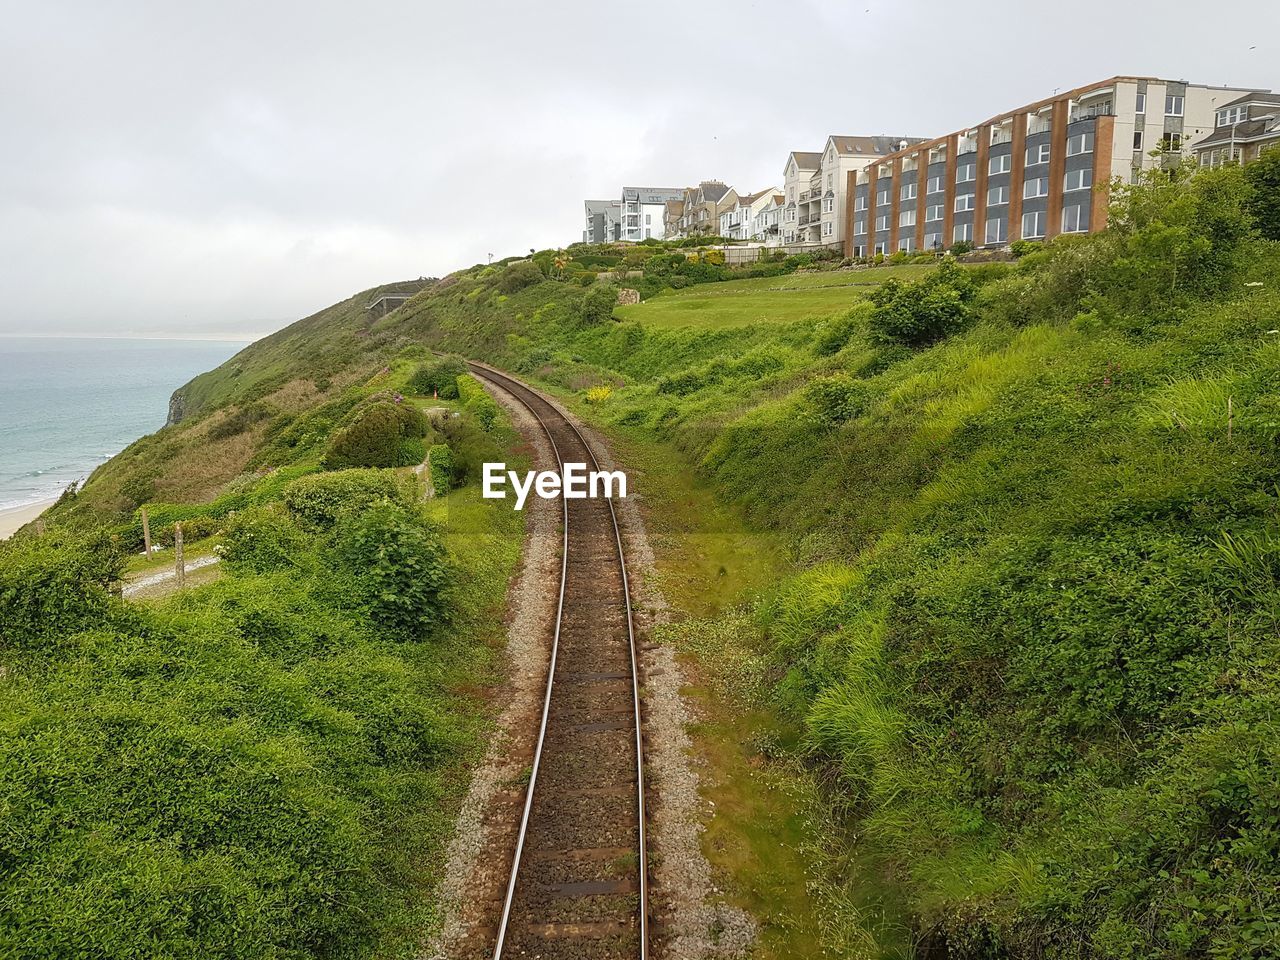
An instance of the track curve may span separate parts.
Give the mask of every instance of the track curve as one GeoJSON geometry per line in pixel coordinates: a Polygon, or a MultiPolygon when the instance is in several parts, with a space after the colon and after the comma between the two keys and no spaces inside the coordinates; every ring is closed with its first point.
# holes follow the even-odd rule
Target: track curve
{"type": "MultiPolygon", "coordinates": [[[[560,585],[540,724],[491,958],[535,956],[548,960],[647,960],[649,953],[648,880],[643,735],[638,656],[622,533],[613,499],[561,499],[563,524],[560,585]]],[[[554,404],[523,383],[482,363],[468,362],[472,373],[500,388],[529,410],[546,434],[561,471],[566,463],[585,463],[590,471],[600,466],[583,433],[554,404]]]]}

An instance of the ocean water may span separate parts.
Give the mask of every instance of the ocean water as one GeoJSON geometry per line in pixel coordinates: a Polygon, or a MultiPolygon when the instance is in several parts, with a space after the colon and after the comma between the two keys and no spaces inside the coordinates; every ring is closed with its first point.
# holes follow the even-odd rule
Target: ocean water
{"type": "Polygon", "coordinates": [[[0,509],[32,503],[58,495],[69,483],[86,478],[93,469],[140,437],[163,427],[171,393],[197,374],[217,366],[247,345],[241,342],[107,339],[0,338],[0,509]]]}

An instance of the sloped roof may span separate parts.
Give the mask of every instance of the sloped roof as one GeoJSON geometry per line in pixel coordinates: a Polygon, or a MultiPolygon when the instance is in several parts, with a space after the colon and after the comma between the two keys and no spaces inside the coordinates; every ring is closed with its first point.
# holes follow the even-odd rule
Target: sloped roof
{"type": "Polygon", "coordinates": [[[924,138],[912,137],[894,137],[885,135],[871,136],[851,136],[831,135],[829,140],[841,155],[862,155],[881,156],[901,149],[901,144],[905,141],[908,145],[923,142],[924,138]]]}
{"type": "Polygon", "coordinates": [[[1268,91],[1263,91],[1259,90],[1246,94],[1216,109],[1223,110],[1235,106],[1253,103],[1259,103],[1280,106],[1280,94],[1275,94],[1268,91]]]}
{"type": "Polygon", "coordinates": [[[727,185],[719,181],[704,181],[699,184],[697,189],[700,196],[703,201],[719,201],[730,189],[727,185]]]}
{"type": "Polygon", "coordinates": [[[792,151],[789,155],[789,159],[794,159],[798,167],[802,169],[816,169],[820,164],[822,156],[822,152],[800,151],[792,151]]]}

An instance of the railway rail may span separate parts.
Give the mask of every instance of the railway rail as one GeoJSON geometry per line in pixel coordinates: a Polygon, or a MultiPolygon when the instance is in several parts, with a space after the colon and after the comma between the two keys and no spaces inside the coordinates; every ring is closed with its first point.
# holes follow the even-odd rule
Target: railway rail
{"type": "MultiPolygon", "coordinates": [[[[650,947],[643,732],[637,647],[623,540],[613,499],[562,499],[562,536],[559,592],[540,722],[507,882],[489,956],[494,959],[536,956],[548,960],[648,960],[650,947]]],[[[545,433],[561,470],[570,462],[600,467],[581,431],[549,401],[523,383],[486,365],[472,362],[470,372],[502,389],[530,411],[545,433]]]]}

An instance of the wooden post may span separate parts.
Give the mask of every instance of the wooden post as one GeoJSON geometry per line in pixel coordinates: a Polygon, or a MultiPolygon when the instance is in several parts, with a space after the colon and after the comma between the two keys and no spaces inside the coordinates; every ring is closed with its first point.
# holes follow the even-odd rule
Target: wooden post
{"type": "Polygon", "coordinates": [[[142,507],[141,512],[144,540],[145,554],[148,561],[152,560],[152,544],[149,523],[148,513],[146,508],[142,507]]]}
{"type": "Polygon", "coordinates": [[[176,523],[174,535],[175,563],[175,577],[178,589],[184,588],[185,572],[185,567],[183,555],[183,537],[180,523],[176,523]]]}

